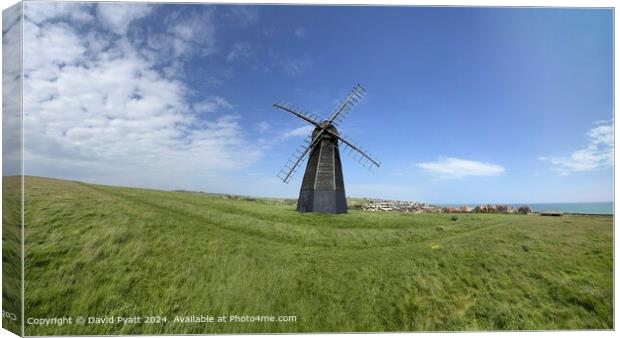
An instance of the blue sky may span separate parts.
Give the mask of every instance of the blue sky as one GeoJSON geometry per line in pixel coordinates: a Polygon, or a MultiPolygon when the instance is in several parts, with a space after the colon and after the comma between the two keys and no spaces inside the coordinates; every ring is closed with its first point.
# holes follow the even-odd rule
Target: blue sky
{"type": "Polygon", "coordinates": [[[348,196],[393,198],[442,203],[484,203],[612,201],[613,197],[612,11],[603,9],[461,8],[387,7],[149,5],[28,3],[25,8],[24,45],[26,153],[26,173],[112,184],[268,196],[297,197],[301,174],[287,185],[274,177],[303,138],[305,123],[271,107],[274,102],[285,101],[325,117],[357,82],[369,90],[366,99],[353,109],[339,130],[373,153],[383,164],[374,175],[346,156],[342,156],[348,196]]]}

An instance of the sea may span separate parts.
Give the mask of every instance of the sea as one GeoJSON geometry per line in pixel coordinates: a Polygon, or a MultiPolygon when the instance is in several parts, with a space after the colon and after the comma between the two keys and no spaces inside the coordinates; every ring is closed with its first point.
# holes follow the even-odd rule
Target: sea
{"type": "MultiPolygon", "coordinates": [[[[498,203],[496,204],[507,205],[514,208],[525,205],[529,206],[533,212],[550,211],[560,211],[566,213],[591,214],[596,214],[613,215],[613,202],[588,202],[586,203],[525,203],[509,204],[498,203]]],[[[442,207],[453,207],[457,208],[466,205],[472,207],[482,204],[433,204],[442,207]]]]}

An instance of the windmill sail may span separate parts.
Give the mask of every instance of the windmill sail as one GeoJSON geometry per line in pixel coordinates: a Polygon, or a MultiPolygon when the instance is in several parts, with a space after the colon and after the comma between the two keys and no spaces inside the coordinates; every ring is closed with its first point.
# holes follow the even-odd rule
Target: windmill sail
{"type": "Polygon", "coordinates": [[[309,152],[316,144],[320,139],[318,136],[313,142],[312,135],[308,135],[301,144],[291,156],[279,172],[277,176],[279,178],[285,183],[289,183],[294,176],[302,162],[307,156],[309,152]]]}
{"type": "Polygon", "coordinates": [[[361,101],[365,95],[366,91],[361,85],[357,84],[347,96],[342,100],[329,118],[329,122],[337,125],[343,121],[348,114],[352,107],[361,101]]]}
{"type": "Polygon", "coordinates": [[[370,153],[359,146],[358,144],[348,137],[343,135],[337,135],[340,142],[340,145],[344,147],[348,154],[355,159],[364,167],[368,169],[369,171],[374,172],[373,170],[379,167],[382,163],[372,158],[374,157],[370,153]]]}
{"type": "Polygon", "coordinates": [[[316,126],[318,126],[320,122],[320,118],[317,116],[309,112],[304,112],[299,110],[295,107],[287,104],[281,103],[277,103],[272,106],[288,112],[307,122],[308,122],[316,126]]]}

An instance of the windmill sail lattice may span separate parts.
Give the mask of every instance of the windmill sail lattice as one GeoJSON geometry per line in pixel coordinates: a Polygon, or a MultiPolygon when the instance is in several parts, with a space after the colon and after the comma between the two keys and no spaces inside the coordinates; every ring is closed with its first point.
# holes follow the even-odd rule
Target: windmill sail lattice
{"type": "Polygon", "coordinates": [[[294,106],[282,103],[274,104],[274,107],[290,113],[304,121],[314,126],[314,130],[297,149],[277,175],[284,183],[289,183],[293,176],[298,170],[304,159],[308,156],[308,162],[304,175],[297,207],[299,212],[346,213],[347,209],[339,145],[341,145],[364,166],[371,170],[380,167],[380,163],[348,137],[340,135],[336,127],[342,122],[355,104],[359,103],[366,93],[365,89],[358,84],[353,89],[338,105],[328,119],[322,120],[317,116],[311,113],[302,111],[294,106]]]}
{"type": "Polygon", "coordinates": [[[329,121],[337,126],[341,123],[348,114],[353,106],[360,102],[366,94],[366,90],[357,84],[353,89],[340,103],[329,118],[329,121]]]}
{"type": "Polygon", "coordinates": [[[307,135],[302,144],[298,146],[298,147],[285,164],[279,172],[277,176],[279,178],[285,183],[289,183],[305,158],[306,158],[312,139],[311,135],[307,135]]]}

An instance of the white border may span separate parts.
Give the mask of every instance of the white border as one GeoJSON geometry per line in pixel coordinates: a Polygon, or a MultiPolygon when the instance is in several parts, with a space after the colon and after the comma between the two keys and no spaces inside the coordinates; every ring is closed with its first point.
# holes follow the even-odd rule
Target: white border
{"type": "MultiPolygon", "coordinates": [[[[619,30],[615,24],[615,1],[605,0],[506,0],[502,1],[492,0],[450,0],[446,1],[428,0],[388,0],[384,1],[356,0],[288,0],[284,1],[264,0],[243,0],[236,3],[255,4],[306,4],[329,5],[349,4],[354,5],[386,5],[409,6],[468,6],[491,7],[599,7],[614,8],[614,107],[618,92],[615,82],[617,71],[615,65],[618,59],[615,48],[619,30]]],[[[615,336],[615,331],[578,331],[555,331],[477,332],[437,333],[388,333],[380,334],[376,333],[360,334],[301,334],[305,337],[359,338],[380,336],[387,337],[475,337],[479,336],[490,337],[580,337],[586,336],[591,337],[610,337],[615,336]]],[[[615,235],[615,215],[614,217],[614,325],[617,325],[619,317],[618,311],[618,297],[616,292],[618,283],[615,273],[619,268],[618,262],[615,258],[615,250],[617,239],[615,235]]],[[[178,0],[156,1],[135,0],[135,2],[223,3],[232,3],[228,1],[218,0],[202,1],[182,1],[178,0]]],[[[618,205],[618,199],[615,179],[619,169],[615,165],[614,170],[614,216],[618,205]]],[[[3,10],[19,2],[11,0],[1,2],[0,7],[3,10]]],[[[17,336],[4,329],[0,329],[0,338],[17,336]]],[[[220,335],[228,337],[257,337],[265,335],[220,335]]],[[[162,337],[146,335],[142,336],[127,336],[130,337],[162,337]]],[[[617,146],[613,158],[617,158],[618,151],[617,146]]],[[[196,335],[200,337],[211,337],[215,335],[196,335]]],[[[279,336],[290,336],[287,334],[279,334],[279,336]]],[[[177,335],[185,337],[191,337],[188,335],[177,335]]],[[[89,337],[102,337],[100,336],[85,336],[89,337]]],[[[78,0],[65,0],[79,2],[78,0]]],[[[0,107],[2,99],[0,94],[0,107]]],[[[616,124],[614,120],[614,131],[616,124]]],[[[0,275],[0,286],[2,280],[0,275]]]]}

